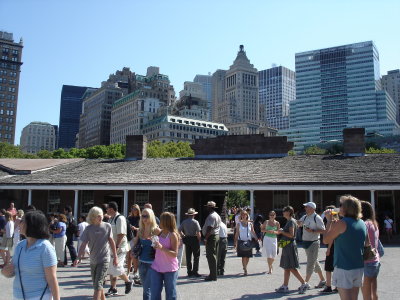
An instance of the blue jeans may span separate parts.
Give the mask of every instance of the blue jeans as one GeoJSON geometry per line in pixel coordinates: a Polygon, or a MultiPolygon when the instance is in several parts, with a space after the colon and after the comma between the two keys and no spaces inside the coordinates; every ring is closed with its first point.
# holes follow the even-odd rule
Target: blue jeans
{"type": "Polygon", "coordinates": [[[151,263],[139,262],[139,274],[140,278],[143,288],[143,300],[150,300],[151,298],[151,292],[150,288],[151,278],[150,269],[151,271],[151,263]]]}
{"type": "Polygon", "coordinates": [[[178,274],[178,271],[172,272],[160,273],[150,268],[151,280],[151,300],[161,300],[161,295],[164,283],[165,287],[166,300],[177,300],[176,286],[178,274]]]}

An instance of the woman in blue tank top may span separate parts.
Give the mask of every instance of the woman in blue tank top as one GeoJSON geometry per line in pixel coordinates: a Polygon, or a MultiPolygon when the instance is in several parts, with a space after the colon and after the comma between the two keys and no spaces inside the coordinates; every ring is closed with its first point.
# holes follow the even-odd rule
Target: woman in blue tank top
{"type": "Polygon", "coordinates": [[[324,238],[324,243],[329,244],[334,240],[334,265],[335,267],[333,275],[332,285],[337,286],[341,299],[346,299],[357,300],[360,286],[362,286],[362,281],[364,269],[364,265],[363,254],[366,236],[366,228],[365,224],[361,219],[361,201],[352,196],[347,195],[340,198],[340,215],[344,217],[340,220],[332,221],[332,210],[325,211],[325,216],[328,221],[324,238]]]}

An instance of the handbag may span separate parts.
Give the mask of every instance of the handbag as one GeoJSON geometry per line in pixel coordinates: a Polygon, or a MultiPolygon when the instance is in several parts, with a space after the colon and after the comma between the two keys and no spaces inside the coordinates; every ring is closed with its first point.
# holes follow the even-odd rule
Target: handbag
{"type": "Polygon", "coordinates": [[[132,253],[135,258],[139,258],[139,257],[141,254],[142,250],[142,246],[140,238],[138,238],[138,240],[136,244],[134,246],[132,250],[132,253]]]}
{"type": "MultiPolygon", "coordinates": [[[[23,297],[24,300],[26,300],[24,288],[22,282],[21,272],[20,265],[20,258],[23,246],[21,249],[19,253],[17,264],[18,268],[19,279],[22,293],[23,297]]],[[[42,300],[45,293],[48,287],[48,283],[46,281],[46,286],[40,298],[40,300],[42,300]]]]}
{"type": "Polygon", "coordinates": [[[378,240],[378,245],[377,250],[378,252],[380,257],[384,256],[385,250],[384,252],[384,248],[380,240],[378,240]]]}
{"type": "Polygon", "coordinates": [[[284,248],[293,241],[289,240],[286,240],[280,239],[278,242],[278,247],[280,248],[284,248]]]}
{"type": "Polygon", "coordinates": [[[367,232],[367,233],[365,241],[363,257],[364,261],[373,260],[376,256],[377,252],[375,248],[373,248],[370,242],[368,231],[367,232]]]}
{"type": "Polygon", "coordinates": [[[253,247],[251,241],[248,241],[238,240],[238,251],[241,252],[247,252],[252,251],[253,247]]]}

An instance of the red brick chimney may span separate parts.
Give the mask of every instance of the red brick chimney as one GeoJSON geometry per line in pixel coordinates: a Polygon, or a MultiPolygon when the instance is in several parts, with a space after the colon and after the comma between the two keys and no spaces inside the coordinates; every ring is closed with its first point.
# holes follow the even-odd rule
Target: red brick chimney
{"type": "Polygon", "coordinates": [[[126,151],[125,160],[142,160],[146,159],[147,153],[147,137],[143,135],[127,135],[126,138],[126,151]]]}
{"type": "Polygon", "coordinates": [[[364,156],[365,154],[365,128],[345,128],[343,131],[343,138],[344,156],[350,157],[359,156],[364,156]]]}

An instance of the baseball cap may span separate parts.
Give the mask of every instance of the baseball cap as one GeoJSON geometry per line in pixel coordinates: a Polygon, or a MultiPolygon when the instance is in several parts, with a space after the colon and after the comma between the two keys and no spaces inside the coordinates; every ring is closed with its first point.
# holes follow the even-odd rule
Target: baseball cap
{"type": "Polygon", "coordinates": [[[313,202],[309,202],[305,203],[302,205],[310,207],[314,209],[316,209],[316,204],[313,202]]]}

